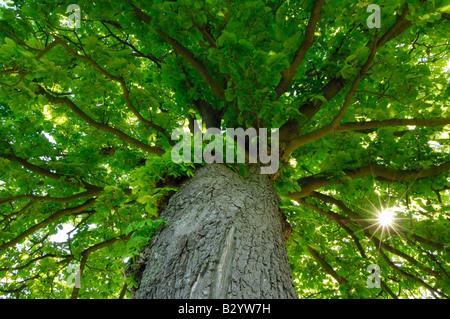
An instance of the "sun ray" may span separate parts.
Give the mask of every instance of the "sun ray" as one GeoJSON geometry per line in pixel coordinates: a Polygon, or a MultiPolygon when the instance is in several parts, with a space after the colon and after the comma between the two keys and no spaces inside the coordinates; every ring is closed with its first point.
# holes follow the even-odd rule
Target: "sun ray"
{"type": "MultiPolygon", "coordinates": [[[[363,213],[361,217],[370,214],[372,218],[367,218],[349,219],[349,220],[360,224],[361,228],[352,233],[355,234],[369,230],[371,240],[374,236],[379,240],[377,252],[379,253],[384,241],[391,241],[393,236],[397,238],[401,241],[407,241],[406,232],[412,232],[412,230],[398,223],[403,220],[412,220],[412,217],[400,217],[407,212],[405,205],[403,206],[402,201],[409,190],[420,176],[421,172],[409,184],[405,185],[406,189],[398,194],[391,194],[392,189],[388,186],[387,191],[387,195],[376,192],[378,203],[369,197],[367,193],[353,180],[351,182],[363,195],[362,199],[367,204],[353,202],[353,205],[359,209],[359,214],[363,213]]],[[[377,190],[377,184],[372,174],[373,185],[377,190]]],[[[394,170],[394,181],[396,172],[394,170]]]]}
{"type": "Polygon", "coordinates": [[[382,226],[381,234],[378,247],[378,253],[380,252],[381,246],[383,240],[383,236],[385,229],[385,228],[386,227],[382,226]]]}

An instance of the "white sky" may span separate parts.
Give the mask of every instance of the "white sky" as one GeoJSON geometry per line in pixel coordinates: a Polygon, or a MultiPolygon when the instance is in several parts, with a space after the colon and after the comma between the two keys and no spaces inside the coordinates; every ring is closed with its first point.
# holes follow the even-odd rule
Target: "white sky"
{"type": "MultiPolygon", "coordinates": [[[[53,235],[49,237],[49,240],[55,242],[63,242],[67,241],[67,233],[73,230],[74,228],[75,227],[69,224],[62,224],[63,228],[60,230],[58,230],[57,234],[53,235]]],[[[71,235],[73,236],[75,233],[74,231],[71,235]]]]}

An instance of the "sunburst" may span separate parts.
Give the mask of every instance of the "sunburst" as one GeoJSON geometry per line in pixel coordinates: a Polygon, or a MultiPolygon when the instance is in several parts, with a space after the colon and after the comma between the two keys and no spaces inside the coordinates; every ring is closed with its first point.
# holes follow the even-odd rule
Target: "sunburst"
{"type": "MultiPolygon", "coordinates": [[[[379,205],[375,205],[368,197],[364,196],[366,201],[373,207],[370,209],[357,205],[358,208],[374,216],[374,218],[364,218],[359,220],[367,223],[365,227],[355,232],[356,233],[364,231],[368,229],[372,229],[372,234],[370,239],[378,233],[380,233],[378,252],[381,248],[381,245],[383,241],[384,234],[387,233],[389,238],[391,234],[391,230],[395,232],[401,240],[405,240],[405,238],[400,230],[401,229],[409,233],[411,230],[400,225],[401,220],[411,220],[412,218],[401,217],[400,213],[405,211],[407,209],[401,203],[403,199],[407,194],[408,191],[420,176],[421,171],[407,187],[405,191],[396,198],[395,203],[391,203],[391,199],[394,199],[389,195],[390,191],[390,186],[387,187],[388,196],[387,197],[387,202],[382,203],[382,198],[381,194],[377,194],[379,205]],[[373,227],[377,228],[373,231],[373,227]]],[[[372,176],[372,180],[376,188],[375,175],[371,166],[372,176]]],[[[354,186],[358,189],[363,192],[361,188],[352,180],[354,186]]],[[[395,180],[395,172],[392,179],[395,180]]]]}
{"type": "Polygon", "coordinates": [[[395,214],[394,210],[390,209],[384,209],[378,214],[377,219],[379,224],[383,227],[390,227],[394,222],[395,218],[395,214]]]}
{"type": "Polygon", "coordinates": [[[411,231],[398,223],[402,220],[412,219],[408,218],[401,217],[401,212],[405,209],[400,205],[391,205],[389,203],[384,207],[379,197],[379,208],[375,205],[369,200],[368,200],[373,209],[369,209],[371,210],[361,207],[359,208],[374,216],[374,218],[365,218],[360,220],[370,224],[354,233],[356,233],[370,229],[372,230],[371,238],[377,234],[380,234],[379,241],[379,245],[378,250],[380,250],[382,242],[390,237],[392,231],[396,233],[400,238],[405,239],[400,229],[404,231],[411,231]],[[388,238],[384,238],[386,234],[388,238]]]}

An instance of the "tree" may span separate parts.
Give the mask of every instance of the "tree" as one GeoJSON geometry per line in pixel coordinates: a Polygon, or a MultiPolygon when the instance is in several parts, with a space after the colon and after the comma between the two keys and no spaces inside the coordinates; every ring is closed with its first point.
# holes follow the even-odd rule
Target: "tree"
{"type": "Polygon", "coordinates": [[[336,0],[268,1],[77,1],[77,5],[51,0],[40,3],[18,0],[0,7],[0,230],[0,290],[4,297],[31,298],[217,297],[278,298],[449,298],[448,244],[450,147],[448,1],[376,1],[381,11],[379,17],[368,11],[369,1],[336,0]],[[220,128],[279,128],[280,165],[277,173],[260,174],[261,163],[174,163],[170,152],[177,142],[171,136],[178,127],[192,134],[195,129],[220,128]],[[76,272],[81,282],[72,285],[76,272]],[[380,18],[379,26],[369,21],[380,18]]]}

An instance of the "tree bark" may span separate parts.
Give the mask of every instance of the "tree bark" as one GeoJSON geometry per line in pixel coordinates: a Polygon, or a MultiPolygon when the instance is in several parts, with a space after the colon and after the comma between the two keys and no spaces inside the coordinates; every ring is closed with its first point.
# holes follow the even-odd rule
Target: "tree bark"
{"type": "Polygon", "coordinates": [[[248,166],[246,176],[241,176],[223,164],[209,164],[197,170],[194,177],[182,184],[178,192],[173,195],[160,217],[169,222],[155,233],[149,246],[145,248],[141,255],[145,261],[141,271],[135,272],[135,279],[138,284],[137,288],[132,289],[132,297],[137,299],[166,298],[298,298],[294,287],[285,245],[285,234],[289,229],[282,213],[278,207],[278,198],[267,175],[261,175],[259,167],[248,166]]]}

